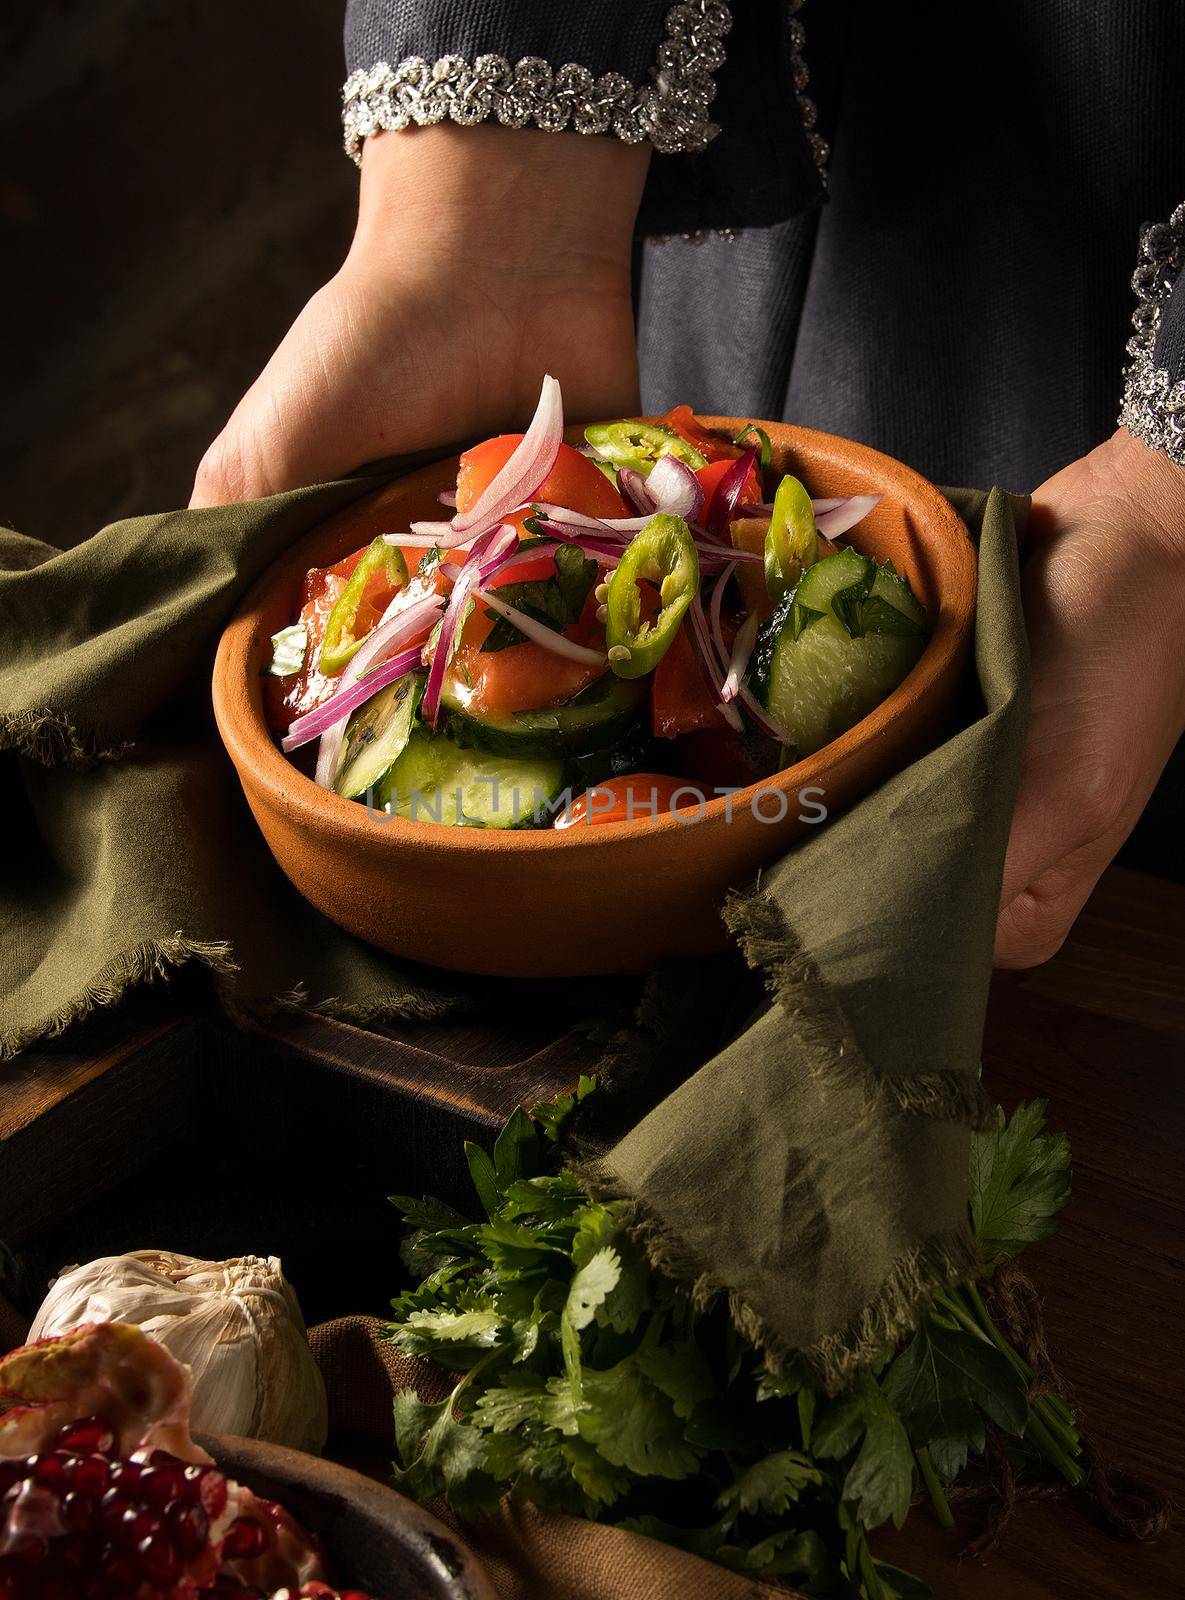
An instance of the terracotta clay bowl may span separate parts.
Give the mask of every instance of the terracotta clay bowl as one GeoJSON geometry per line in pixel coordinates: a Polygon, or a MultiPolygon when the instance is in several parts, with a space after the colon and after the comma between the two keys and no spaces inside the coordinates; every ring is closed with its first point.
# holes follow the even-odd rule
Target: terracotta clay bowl
{"type": "Polygon", "coordinates": [[[339,1587],[361,1589],[377,1600],[497,1600],[496,1592],[469,1550],[446,1526],[410,1500],[374,1480],[336,1464],[294,1450],[246,1438],[211,1436],[199,1439],[224,1472],[266,1498],[279,1502],[321,1541],[339,1587]]]}
{"type": "MultiPolygon", "coordinates": [[[[879,492],[884,498],[849,537],[861,550],[906,572],[930,617],[933,635],[909,676],[874,712],[823,749],[760,784],[679,814],[562,830],[490,831],[371,816],[366,807],[321,790],[280,753],[263,719],[261,676],[270,657],[270,635],[293,620],[306,569],[334,562],[378,535],[441,514],[436,494],[455,483],[455,458],[420,469],[346,508],[303,539],[266,573],[223,632],[214,669],[213,700],[219,729],[258,825],[279,865],[303,895],[336,923],[391,953],[450,969],[501,976],[561,977],[643,969],[661,957],[706,955],[726,942],[718,910],[726,891],[749,880],[817,825],[819,803],[833,816],[921,753],[938,735],[951,708],[970,649],[976,586],[976,554],[967,529],[938,490],[912,469],[870,448],[813,430],[767,422],[777,468],[794,471],[817,497],[879,492]]],[[[708,418],[707,423],[735,434],[746,419],[708,418]]]]}

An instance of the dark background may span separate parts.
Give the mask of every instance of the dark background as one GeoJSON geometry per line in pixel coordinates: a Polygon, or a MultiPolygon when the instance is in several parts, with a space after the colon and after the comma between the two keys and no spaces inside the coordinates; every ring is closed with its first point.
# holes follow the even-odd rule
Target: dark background
{"type": "Polygon", "coordinates": [[[352,229],[358,174],[341,149],[342,0],[5,0],[0,9],[0,305],[0,521],[59,545],[70,543],[116,518],[185,504],[197,462],[306,299],[341,263],[352,229]]]}

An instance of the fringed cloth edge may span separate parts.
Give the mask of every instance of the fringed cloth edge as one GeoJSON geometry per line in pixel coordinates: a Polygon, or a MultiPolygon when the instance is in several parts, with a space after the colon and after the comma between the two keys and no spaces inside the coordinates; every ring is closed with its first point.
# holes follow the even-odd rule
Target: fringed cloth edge
{"type": "Polygon", "coordinates": [[[0,715],[0,750],[9,750],[46,766],[84,767],[99,761],[119,758],[133,748],[132,741],[108,736],[95,729],[81,729],[68,718],[47,709],[32,709],[0,715]]]}
{"type": "Polygon", "coordinates": [[[959,1070],[932,1070],[890,1077],[873,1070],[845,1027],[843,1016],[818,968],[792,932],[777,904],[765,893],[757,890],[730,894],[721,914],[750,967],[764,971],[769,994],[793,1022],[796,1037],[804,1041],[814,1060],[828,1063],[824,1069],[832,1077],[859,1086],[901,1112],[955,1122],[983,1132],[995,1125],[996,1109],[977,1078],[959,1070]]]}

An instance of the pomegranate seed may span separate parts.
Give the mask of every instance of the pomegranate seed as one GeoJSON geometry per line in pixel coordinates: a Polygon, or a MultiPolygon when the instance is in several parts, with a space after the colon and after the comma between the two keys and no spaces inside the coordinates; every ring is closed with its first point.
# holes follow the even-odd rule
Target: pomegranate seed
{"type": "Polygon", "coordinates": [[[118,1484],[121,1489],[134,1491],[144,1470],[141,1464],[133,1460],[116,1460],[111,1467],[111,1480],[113,1484],[118,1484]]]}
{"type": "Polygon", "coordinates": [[[99,1455],[76,1459],[68,1471],[68,1475],[71,1487],[75,1493],[91,1498],[97,1498],[105,1492],[110,1482],[111,1469],[109,1463],[99,1455]]]}
{"type": "Polygon", "coordinates": [[[63,1497],[60,1504],[60,1516],[63,1524],[67,1529],[86,1530],[96,1525],[100,1519],[98,1507],[93,1499],[72,1490],[63,1497]]]}
{"type": "Polygon", "coordinates": [[[145,1470],[139,1482],[138,1491],[144,1500],[157,1507],[163,1507],[178,1495],[183,1483],[183,1469],[180,1463],[171,1460],[165,1463],[152,1465],[145,1470]]]}
{"type": "Polygon", "coordinates": [[[57,1454],[42,1455],[36,1459],[32,1475],[35,1482],[46,1488],[60,1490],[65,1488],[67,1481],[66,1462],[72,1458],[57,1454]]]}
{"type": "Polygon", "coordinates": [[[177,1551],[164,1535],[160,1533],[147,1538],[138,1545],[138,1553],[142,1570],[149,1581],[160,1587],[170,1586],[177,1578],[180,1571],[180,1562],[177,1551]]]}
{"type": "Polygon", "coordinates": [[[110,1527],[115,1527],[120,1523],[124,1515],[132,1506],[131,1497],[120,1487],[114,1485],[105,1492],[100,1501],[100,1513],[105,1523],[110,1527]]]}
{"type": "Polygon", "coordinates": [[[137,1546],[143,1541],[159,1535],[163,1530],[163,1525],[159,1516],[150,1511],[130,1507],[124,1514],[118,1529],[119,1535],[130,1544],[137,1546]]]}
{"type": "Polygon", "coordinates": [[[79,1455],[109,1455],[115,1446],[115,1433],[106,1420],[97,1415],[69,1423],[61,1429],[55,1441],[55,1448],[79,1455]]]}
{"type": "Polygon", "coordinates": [[[182,1554],[187,1557],[198,1554],[207,1544],[209,1533],[209,1520],[200,1506],[178,1500],[166,1508],[166,1520],[170,1533],[182,1554]]]}
{"type": "Polygon", "coordinates": [[[262,1523],[251,1517],[239,1517],[230,1524],[222,1544],[221,1553],[223,1560],[253,1558],[263,1553],[270,1543],[269,1533],[262,1523]]]}

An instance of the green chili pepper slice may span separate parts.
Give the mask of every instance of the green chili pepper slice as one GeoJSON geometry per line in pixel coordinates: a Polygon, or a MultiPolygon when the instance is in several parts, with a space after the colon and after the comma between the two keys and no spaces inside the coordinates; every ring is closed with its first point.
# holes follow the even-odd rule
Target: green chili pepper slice
{"type": "Polygon", "coordinates": [[[699,563],[693,539],[684,519],[668,514],[656,514],[634,537],[608,583],[606,639],[611,670],[620,678],[635,679],[653,671],[672,643],[699,585],[699,563]],[[649,620],[643,619],[640,584],[645,580],[659,587],[659,611],[649,620]]]}
{"type": "Polygon", "coordinates": [[[697,448],[665,425],[654,425],[632,421],[620,421],[615,423],[589,425],[585,430],[585,439],[601,458],[619,468],[625,467],[647,473],[661,456],[672,454],[694,470],[707,466],[709,460],[697,448]]]}
{"type": "Polygon", "coordinates": [[[388,544],[381,536],[375,539],[360,558],[329,616],[318,660],[319,670],[330,676],[338,674],[364,641],[354,636],[354,625],[369,580],[378,572],[384,573],[391,587],[404,587],[408,581],[408,569],[402,552],[398,547],[388,544]]]}
{"type": "Polygon", "coordinates": [[[764,542],[764,567],[767,591],[777,601],[796,584],[803,571],[818,559],[819,542],[814,512],[809,495],[799,479],[787,474],[780,483],[773,502],[773,512],[764,542]]]}

